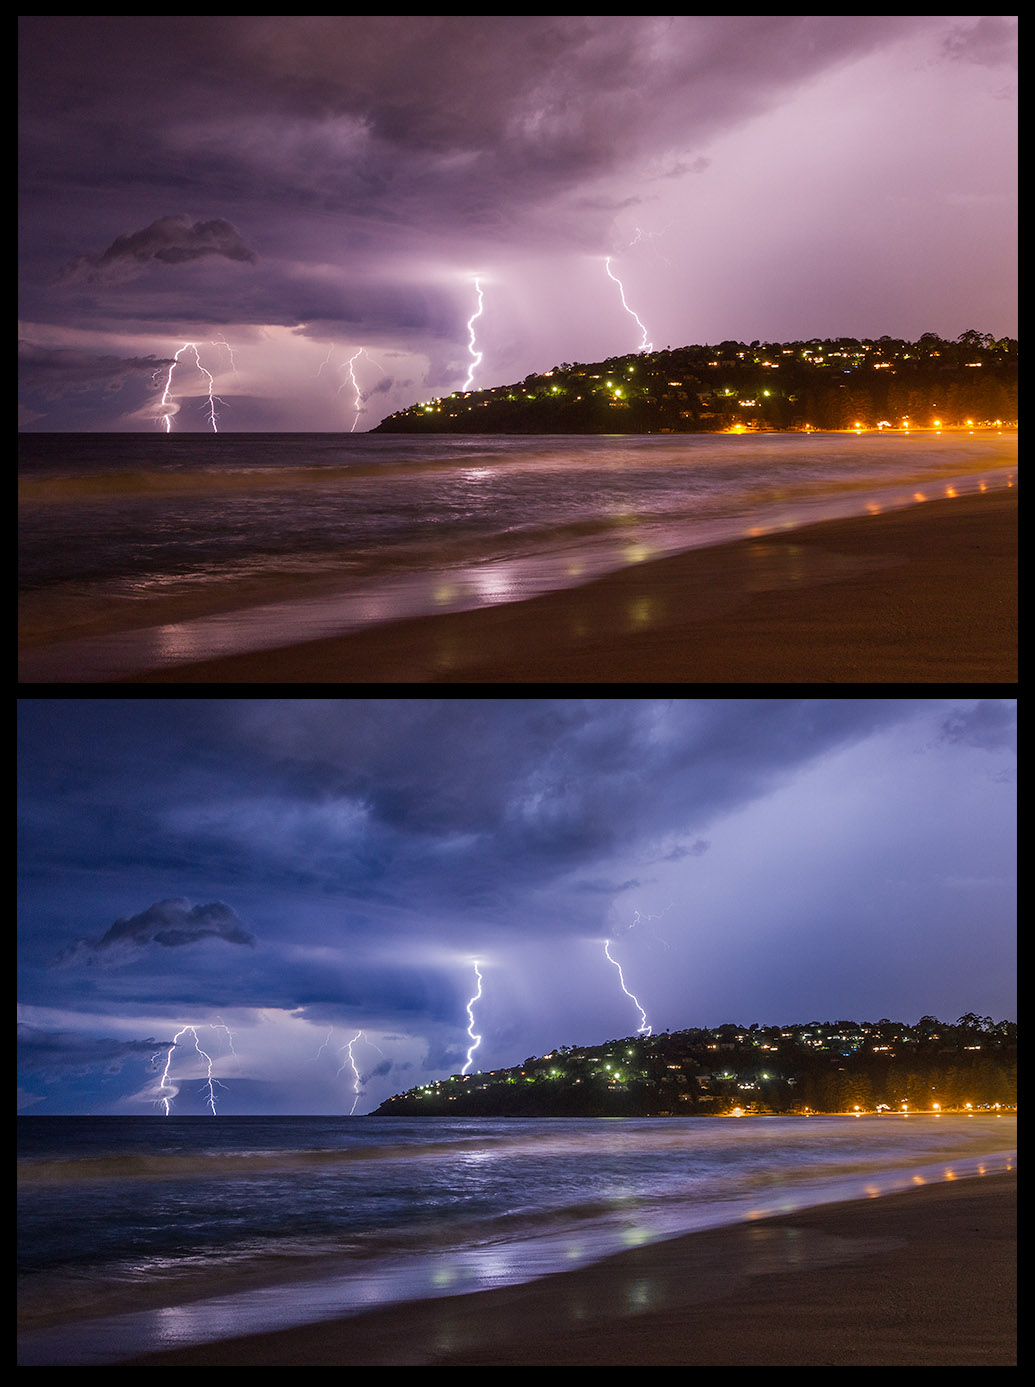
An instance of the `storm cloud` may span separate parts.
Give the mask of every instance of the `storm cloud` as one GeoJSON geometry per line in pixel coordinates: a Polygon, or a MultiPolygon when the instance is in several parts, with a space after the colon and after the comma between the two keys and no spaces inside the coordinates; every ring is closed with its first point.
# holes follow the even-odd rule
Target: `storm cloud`
{"type": "MultiPolygon", "coordinates": [[[[1000,17],[878,16],[326,16],[28,17],[21,19],[21,311],[29,340],[115,356],[168,356],[171,340],[221,336],[233,344],[248,396],[234,401],[236,427],[323,429],[341,428],[340,375],[319,366],[367,348],[358,387],[377,396],[385,414],[463,383],[473,273],[484,275],[485,311],[479,322],[486,384],[506,384],[565,360],[595,361],[633,348],[628,316],[604,271],[606,256],[620,258],[626,288],[657,344],[936,333],[953,339],[970,327],[1000,335],[1016,332],[1016,20],[1000,17]]],[[[109,427],[153,427],[154,422],[109,399],[109,427]]],[[[99,427],[71,394],[60,417],[99,427]]],[[[55,426],[50,412],[31,426],[55,426]]]]}
{"type": "MultiPolygon", "coordinates": [[[[231,1106],[261,1092],[262,1111],[337,1111],[341,1049],[361,1031],[359,1069],[371,1082],[364,1102],[463,1064],[475,959],[485,979],[478,1017],[483,1068],[512,1063],[556,1045],[630,1034],[638,1023],[603,951],[608,938],[655,1030],[732,1022],[777,1024],[819,1016],[864,1018],[1012,1014],[1015,971],[1014,701],[995,699],[22,699],[19,710],[19,1004],[35,1032],[129,1041],[207,1026],[231,1106]]],[[[143,1059],[122,1097],[97,1094],[104,1111],[136,1111],[154,1085],[143,1059]]],[[[55,1086],[46,1101],[88,1102],[55,1086]]]]}

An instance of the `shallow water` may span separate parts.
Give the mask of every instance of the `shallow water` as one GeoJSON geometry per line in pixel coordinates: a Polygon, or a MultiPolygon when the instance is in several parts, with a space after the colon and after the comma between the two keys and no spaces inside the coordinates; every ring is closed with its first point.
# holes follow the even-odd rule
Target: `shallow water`
{"type": "Polygon", "coordinates": [[[841,516],[868,514],[926,499],[1010,485],[1016,469],[1016,433],[631,436],[167,435],[25,435],[19,440],[22,679],[111,678],[137,670],[311,639],[397,618],[518,600],[665,554],[841,516]]]}
{"type": "Polygon", "coordinates": [[[526,1281],[662,1238],[834,1200],[887,1194],[919,1183],[1009,1170],[1015,1161],[1016,1123],[1012,1117],[944,1115],[875,1117],[497,1120],[260,1118],[23,1118],[19,1120],[19,1266],[20,1362],[27,1365],[116,1361],[137,1352],[355,1313],[375,1306],[526,1281]]]}

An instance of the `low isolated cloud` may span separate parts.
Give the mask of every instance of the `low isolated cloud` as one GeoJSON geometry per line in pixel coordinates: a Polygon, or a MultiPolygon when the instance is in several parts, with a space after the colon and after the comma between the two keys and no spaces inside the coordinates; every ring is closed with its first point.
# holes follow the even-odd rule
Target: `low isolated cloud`
{"type": "Polygon", "coordinates": [[[153,261],[173,265],[192,261],[208,256],[217,255],[240,262],[253,263],[257,257],[245,244],[234,226],[227,220],[194,221],[188,216],[180,214],[162,217],[141,230],[119,236],[103,252],[85,254],[68,263],[59,273],[57,282],[116,282],[136,277],[153,261]]]}
{"type": "Polygon", "coordinates": [[[210,939],[219,939],[232,944],[254,946],[255,938],[245,927],[231,907],[221,902],[192,907],[183,897],[157,902],[138,915],[120,918],[96,941],[79,940],[58,959],[60,963],[109,961],[120,962],[130,953],[151,945],[176,948],[210,939]]]}

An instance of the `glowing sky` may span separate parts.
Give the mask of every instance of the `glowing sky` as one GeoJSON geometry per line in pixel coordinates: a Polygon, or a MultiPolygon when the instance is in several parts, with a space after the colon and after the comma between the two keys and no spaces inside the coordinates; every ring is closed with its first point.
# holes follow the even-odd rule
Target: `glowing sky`
{"type": "MultiPolygon", "coordinates": [[[[474,387],[506,384],[560,363],[637,350],[643,337],[606,270],[608,256],[654,346],[835,336],[1016,335],[1016,21],[1010,17],[32,17],[21,20],[20,415],[26,429],[155,430],[162,371],[186,341],[199,343],[219,397],[220,430],[364,430],[395,409],[463,387],[471,364],[467,325],[476,307],[475,275],[484,289],[474,387]]],[[[206,382],[187,358],[172,393],[174,430],[207,429],[206,382]]]]}
{"type": "Polygon", "coordinates": [[[1015,1019],[1015,703],[997,699],[418,699],[23,700],[20,705],[19,941],[20,1105],[30,1112],[150,1113],[168,1096],[174,1113],[206,1113],[205,1065],[187,1034],[163,1083],[168,1047],[180,1027],[193,1026],[214,1064],[216,1102],[224,1113],[364,1113],[390,1094],[463,1068],[473,1034],[482,1037],[473,1068],[508,1066],[560,1044],[592,1043],[635,1033],[642,1021],[605,952],[605,939],[654,1031],[704,1025],[987,1015],[1015,1019]],[[351,1041],[361,1083],[345,1065],[351,1041]]]}

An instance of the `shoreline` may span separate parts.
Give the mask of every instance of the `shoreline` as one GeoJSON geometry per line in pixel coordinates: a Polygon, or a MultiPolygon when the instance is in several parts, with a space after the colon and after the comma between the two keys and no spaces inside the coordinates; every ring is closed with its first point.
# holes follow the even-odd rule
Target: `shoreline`
{"type": "Polygon", "coordinates": [[[930,501],[874,515],[817,522],[797,529],[683,552],[620,570],[585,584],[512,603],[402,620],[298,644],[140,672],[115,683],[616,682],[1016,682],[1016,626],[1017,491],[1011,488],[930,501]]]}
{"type": "Polygon", "coordinates": [[[690,1234],[628,1250],[585,1267],[519,1285],[428,1301],[410,1302],[348,1318],[134,1357],[115,1366],[652,1365],[838,1365],[1016,1365],[1016,1172],[945,1181],[879,1197],[826,1205],[690,1234]]]}

